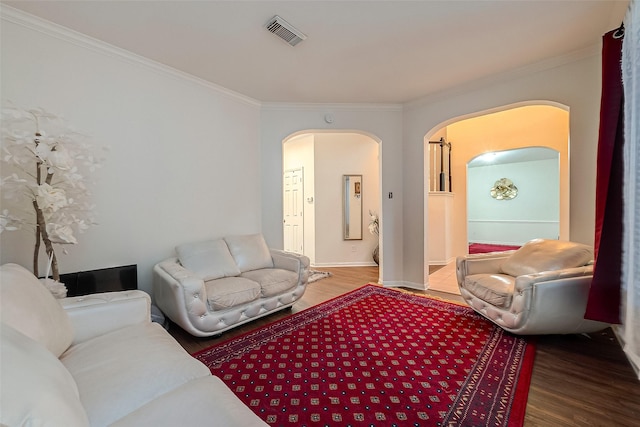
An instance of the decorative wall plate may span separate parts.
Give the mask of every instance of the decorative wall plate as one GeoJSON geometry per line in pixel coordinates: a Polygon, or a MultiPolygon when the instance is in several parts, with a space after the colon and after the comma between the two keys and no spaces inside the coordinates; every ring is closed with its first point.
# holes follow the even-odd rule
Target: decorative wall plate
{"type": "Polygon", "coordinates": [[[490,192],[491,196],[497,200],[508,200],[512,199],[516,197],[518,193],[518,189],[510,179],[506,178],[502,178],[496,181],[490,192]]]}

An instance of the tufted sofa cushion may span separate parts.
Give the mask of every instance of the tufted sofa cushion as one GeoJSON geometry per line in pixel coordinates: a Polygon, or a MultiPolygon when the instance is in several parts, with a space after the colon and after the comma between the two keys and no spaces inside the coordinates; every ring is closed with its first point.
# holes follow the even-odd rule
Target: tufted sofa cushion
{"type": "Polygon", "coordinates": [[[77,385],[81,401],[92,426],[106,426],[134,411],[165,393],[169,392],[195,379],[209,376],[210,372],[206,366],[194,359],[187,357],[183,348],[157,323],[147,322],[118,329],[73,346],[59,359],[73,377],[77,385]]]}
{"type": "Polygon", "coordinates": [[[239,275],[240,271],[233,258],[226,243],[223,239],[218,239],[184,244],[176,247],[176,251],[181,264],[186,268],[194,273],[206,281],[209,280],[239,275]]]}
{"type": "Polygon", "coordinates": [[[506,308],[510,307],[512,301],[515,284],[515,278],[511,276],[502,274],[478,274],[474,275],[466,276],[462,285],[465,288],[472,294],[484,301],[497,307],[506,308]]]}
{"type": "Polygon", "coordinates": [[[593,251],[590,246],[568,241],[564,241],[541,239],[536,239],[527,243],[507,258],[501,266],[501,271],[506,274],[514,277],[548,271],[554,271],[583,266],[589,263],[593,258],[593,251]]]}
{"type": "Polygon", "coordinates": [[[0,387],[0,399],[2,406],[0,413],[0,423],[4,426],[89,426],[89,421],[80,400],[77,386],[71,375],[57,358],[43,346],[3,322],[1,326],[2,345],[0,345],[0,361],[2,376],[2,387],[0,387]],[[24,369],[19,367],[29,367],[24,369]]]}
{"type": "Polygon", "coordinates": [[[256,299],[260,296],[261,290],[259,284],[251,280],[241,277],[228,277],[205,282],[205,286],[207,298],[209,305],[212,310],[221,310],[247,303],[256,299]]]}
{"type": "Polygon", "coordinates": [[[264,297],[268,297],[277,295],[287,291],[295,287],[298,282],[298,276],[296,272],[275,268],[270,268],[266,269],[254,270],[242,273],[242,276],[260,284],[261,294],[264,297]]]}

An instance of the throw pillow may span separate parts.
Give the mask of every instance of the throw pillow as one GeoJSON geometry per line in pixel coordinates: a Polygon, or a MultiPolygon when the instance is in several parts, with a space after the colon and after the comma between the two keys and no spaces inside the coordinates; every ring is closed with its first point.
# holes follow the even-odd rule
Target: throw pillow
{"type": "Polygon", "coordinates": [[[73,328],[67,314],[60,304],[46,287],[29,271],[19,265],[10,263],[0,266],[0,304],[2,316],[2,321],[32,339],[42,344],[58,358],[71,344],[73,337],[73,328]]]}
{"type": "Polygon", "coordinates": [[[273,261],[268,247],[262,235],[260,234],[253,234],[251,235],[239,235],[226,237],[225,239],[233,257],[241,272],[273,267],[273,261]]]}
{"type": "Polygon", "coordinates": [[[176,247],[176,251],[180,262],[184,267],[194,273],[205,281],[226,277],[237,276],[240,272],[224,240],[219,239],[185,244],[176,247]]]}
{"type": "Polygon", "coordinates": [[[0,387],[0,399],[2,406],[0,413],[0,424],[8,426],[42,426],[46,425],[57,426],[89,426],[87,415],[80,401],[77,385],[72,377],[59,360],[40,344],[2,322],[1,328],[2,342],[0,349],[0,356],[2,376],[2,387],[0,387]]]}
{"type": "Polygon", "coordinates": [[[501,269],[504,273],[515,277],[523,275],[532,274],[547,271],[554,271],[583,266],[590,262],[593,258],[593,251],[590,246],[573,242],[542,239],[535,239],[527,243],[517,250],[502,264],[501,269]]]}

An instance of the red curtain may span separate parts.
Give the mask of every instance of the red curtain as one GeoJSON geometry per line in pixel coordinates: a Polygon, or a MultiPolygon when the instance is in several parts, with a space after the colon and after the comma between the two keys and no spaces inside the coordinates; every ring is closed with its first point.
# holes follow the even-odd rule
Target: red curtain
{"type": "Polygon", "coordinates": [[[595,260],[593,280],[590,289],[585,318],[615,324],[620,323],[621,279],[622,266],[623,174],[623,154],[624,130],[623,123],[624,103],[621,65],[623,28],[606,33],[603,37],[602,62],[602,86],[599,135],[597,158],[595,244],[594,242],[595,260]]]}

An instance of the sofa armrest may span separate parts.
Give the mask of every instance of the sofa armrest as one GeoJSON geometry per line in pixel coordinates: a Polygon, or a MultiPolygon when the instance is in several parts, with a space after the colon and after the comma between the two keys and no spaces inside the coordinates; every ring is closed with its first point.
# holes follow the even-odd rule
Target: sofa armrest
{"type": "Polygon", "coordinates": [[[206,316],[208,312],[207,294],[203,279],[181,265],[176,257],[157,263],[153,269],[153,297],[155,302],[165,315],[188,332],[198,336],[198,330],[194,328],[192,323],[196,318],[206,316]]]}
{"type": "Polygon", "coordinates": [[[73,345],[120,328],[141,323],[150,322],[150,308],[151,300],[148,294],[139,290],[100,293],[61,299],[60,303],[67,313],[74,329],[73,345]]]}
{"type": "Polygon", "coordinates": [[[535,285],[542,286],[546,283],[551,283],[561,281],[568,281],[569,279],[580,278],[586,278],[587,289],[593,274],[593,265],[592,264],[584,266],[553,271],[548,271],[526,275],[518,276],[515,282],[515,292],[521,292],[535,285]]]}
{"type": "Polygon", "coordinates": [[[488,274],[499,273],[502,263],[515,251],[507,251],[503,252],[497,252],[477,254],[473,254],[461,257],[457,257],[456,262],[456,273],[458,284],[461,284],[466,276],[477,274],[488,274]]]}
{"type": "Polygon", "coordinates": [[[609,324],[590,320],[584,319],[592,277],[593,265],[554,271],[550,271],[520,276],[516,278],[515,290],[512,304],[509,310],[524,313],[523,321],[516,331],[510,331],[521,334],[550,334],[559,333],[563,334],[589,332],[597,331],[606,328],[609,324]]]}
{"type": "Polygon", "coordinates": [[[204,287],[204,280],[180,264],[177,258],[171,258],[158,264],[156,269],[163,279],[170,283],[175,283],[179,285],[189,294],[199,294],[206,295],[204,287]]]}
{"type": "Polygon", "coordinates": [[[308,273],[310,262],[309,258],[306,256],[275,249],[269,249],[274,263],[274,268],[279,268],[299,273],[299,285],[308,282],[308,273]]]}

